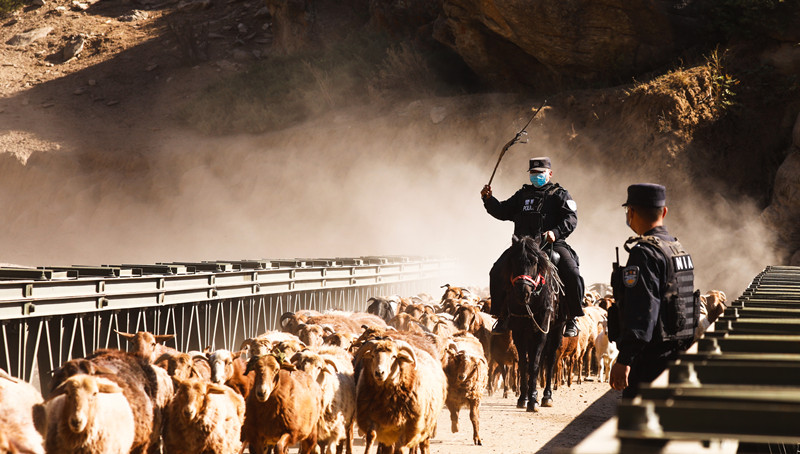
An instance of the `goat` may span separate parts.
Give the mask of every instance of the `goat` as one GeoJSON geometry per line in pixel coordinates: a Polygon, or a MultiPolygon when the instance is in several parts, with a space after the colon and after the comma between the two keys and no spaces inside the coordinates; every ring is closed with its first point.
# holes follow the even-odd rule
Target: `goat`
{"type": "Polygon", "coordinates": [[[499,375],[503,381],[503,398],[507,398],[509,389],[516,393],[518,392],[517,371],[519,356],[510,331],[502,333],[493,334],[490,340],[489,369],[489,395],[493,394],[496,388],[496,381],[499,375]]]}
{"type": "Polygon", "coordinates": [[[598,375],[601,382],[609,382],[611,366],[616,359],[618,352],[615,342],[610,341],[608,337],[607,320],[602,320],[598,325],[598,334],[595,340],[595,355],[599,366],[598,375]]]}
{"type": "Polygon", "coordinates": [[[273,354],[252,358],[248,363],[246,373],[252,370],[255,374],[254,386],[246,402],[246,414],[242,431],[244,440],[250,443],[250,451],[254,454],[263,454],[274,444],[278,454],[286,454],[290,446],[300,442],[300,453],[313,453],[317,442],[317,427],[321,411],[321,389],[308,373],[296,370],[293,364],[279,362],[273,354]]]}
{"type": "Polygon", "coordinates": [[[38,404],[34,411],[38,427],[42,429],[46,440],[45,445],[48,452],[68,453],[125,454],[131,451],[135,435],[135,426],[134,417],[130,404],[123,394],[123,389],[109,379],[83,374],[78,374],[68,378],[54,390],[45,403],[38,404]]]}
{"type": "Polygon", "coordinates": [[[363,344],[357,354],[361,359],[362,369],[357,382],[356,395],[357,402],[356,417],[358,425],[365,434],[366,443],[365,454],[369,452],[375,442],[394,447],[395,452],[407,453],[409,449],[419,447],[422,454],[429,453],[430,438],[435,434],[437,417],[442,408],[446,391],[446,381],[441,363],[425,351],[414,347],[406,342],[385,339],[369,341],[363,344]]]}
{"type": "Polygon", "coordinates": [[[43,438],[35,427],[32,415],[33,408],[42,402],[42,396],[35,388],[26,382],[12,377],[4,370],[0,368],[0,439],[4,438],[0,443],[0,452],[44,454],[43,438]]]}
{"type": "Polygon", "coordinates": [[[154,364],[166,370],[170,376],[182,379],[188,379],[194,377],[203,379],[207,381],[211,381],[211,370],[206,356],[201,353],[197,352],[193,354],[177,352],[168,352],[163,354],[154,361],[154,364]]]}
{"type": "Polygon", "coordinates": [[[379,317],[387,323],[398,313],[397,310],[398,303],[395,301],[380,297],[372,297],[367,302],[368,306],[366,312],[375,315],[379,317]]]}
{"type": "Polygon", "coordinates": [[[207,382],[197,379],[183,380],[175,377],[176,389],[175,396],[167,410],[167,420],[163,437],[166,454],[193,454],[197,453],[216,454],[237,453],[241,451],[241,430],[245,415],[245,403],[243,397],[227,386],[207,382]]]}
{"type": "Polygon", "coordinates": [[[244,358],[248,361],[255,356],[263,356],[270,353],[275,345],[282,341],[301,342],[295,334],[285,332],[273,331],[269,331],[256,337],[247,339],[242,342],[240,349],[244,351],[244,358]]]}
{"type": "Polygon", "coordinates": [[[450,412],[452,433],[458,432],[458,414],[460,409],[465,406],[469,406],[471,422],[473,429],[473,442],[476,446],[482,444],[479,434],[479,408],[482,395],[488,384],[488,365],[481,345],[477,338],[466,332],[460,332],[453,337],[447,351],[448,358],[444,371],[447,378],[447,395],[445,404],[450,412]]]}
{"type": "Polygon", "coordinates": [[[211,383],[224,384],[230,387],[246,399],[253,385],[254,379],[254,374],[245,374],[247,363],[243,358],[244,351],[233,353],[227,350],[221,349],[208,354],[208,360],[211,367],[211,383]]]}
{"type": "Polygon", "coordinates": [[[165,353],[169,352],[174,353],[178,351],[162,344],[175,338],[175,334],[169,335],[155,335],[149,332],[144,331],[140,331],[135,334],[127,333],[114,330],[114,332],[126,339],[128,343],[132,344],[131,352],[140,356],[148,360],[151,364],[159,357],[165,353]]]}
{"type": "Polygon", "coordinates": [[[296,353],[292,358],[292,363],[296,365],[298,369],[308,373],[319,383],[322,393],[322,406],[317,431],[317,442],[323,453],[331,454],[331,445],[337,446],[337,453],[341,453],[344,447],[348,454],[352,454],[352,441],[355,407],[355,385],[352,365],[348,354],[342,350],[327,349],[319,353],[308,350],[296,353]]]}
{"type": "Polygon", "coordinates": [[[326,336],[331,334],[335,331],[328,325],[308,324],[301,323],[298,328],[297,334],[298,338],[310,348],[316,348],[322,345],[326,336]]]}
{"type": "Polygon", "coordinates": [[[458,308],[454,317],[454,324],[458,330],[464,330],[475,336],[481,343],[484,350],[487,354],[487,360],[491,359],[490,351],[491,327],[494,323],[494,319],[491,315],[481,312],[477,307],[470,304],[464,304],[458,308]]]}

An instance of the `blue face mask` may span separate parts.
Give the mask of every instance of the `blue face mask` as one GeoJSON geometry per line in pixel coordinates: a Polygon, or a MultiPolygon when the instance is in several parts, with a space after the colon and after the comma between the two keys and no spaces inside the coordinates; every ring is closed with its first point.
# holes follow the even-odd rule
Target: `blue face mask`
{"type": "Polygon", "coordinates": [[[544,172],[540,173],[530,174],[530,180],[532,184],[536,187],[541,187],[547,183],[547,177],[546,172],[544,172]]]}

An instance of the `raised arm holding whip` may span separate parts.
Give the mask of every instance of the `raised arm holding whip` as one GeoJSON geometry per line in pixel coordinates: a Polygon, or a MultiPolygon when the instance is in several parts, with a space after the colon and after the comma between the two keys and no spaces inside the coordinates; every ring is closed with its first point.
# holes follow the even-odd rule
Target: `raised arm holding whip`
{"type": "MultiPolygon", "coordinates": [[[[493,197],[490,185],[500,161],[507,150],[526,134],[526,129],[546,103],[542,103],[525,126],[503,148],[489,182],[480,193],[487,213],[500,220],[514,222],[514,235],[538,238],[552,245],[553,251],[560,255],[557,265],[564,287],[566,308],[569,318],[564,335],[569,337],[577,335],[577,329],[574,318],[583,315],[582,304],[584,285],[577,266],[578,259],[577,255],[564,239],[573,232],[577,224],[577,205],[567,191],[556,183],[551,182],[553,172],[550,157],[532,158],[529,163],[530,185],[526,184],[510,198],[502,202],[493,197]]],[[[491,314],[499,319],[493,330],[494,334],[507,331],[507,315],[506,294],[509,290],[509,279],[510,273],[507,268],[509,248],[497,259],[490,272],[491,314]]]]}

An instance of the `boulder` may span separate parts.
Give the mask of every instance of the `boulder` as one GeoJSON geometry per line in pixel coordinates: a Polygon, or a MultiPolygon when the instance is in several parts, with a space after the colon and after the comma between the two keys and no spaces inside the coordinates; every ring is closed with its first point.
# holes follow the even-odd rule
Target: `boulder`
{"type": "Polygon", "coordinates": [[[498,78],[515,77],[518,82],[528,85],[539,83],[542,76],[538,71],[544,71],[559,80],[574,79],[585,81],[614,79],[650,70],[671,60],[677,52],[696,42],[703,27],[699,13],[689,9],[693,2],[632,0],[444,0],[442,14],[435,24],[434,37],[461,55],[477,74],[493,83],[498,78]],[[535,72],[518,72],[519,67],[531,69],[535,72]]]}
{"type": "Polygon", "coordinates": [[[23,47],[43,38],[53,31],[53,27],[40,27],[42,28],[33,29],[17,35],[8,40],[7,43],[12,46],[23,47]]]}
{"type": "Polygon", "coordinates": [[[800,224],[796,223],[800,216],[800,181],[797,177],[800,173],[800,150],[793,148],[779,168],[776,174],[773,189],[773,196],[770,204],[764,211],[762,215],[766,222],[775,228],[783,245],[782,249],[792,251],[800,249],[800,224]]]}

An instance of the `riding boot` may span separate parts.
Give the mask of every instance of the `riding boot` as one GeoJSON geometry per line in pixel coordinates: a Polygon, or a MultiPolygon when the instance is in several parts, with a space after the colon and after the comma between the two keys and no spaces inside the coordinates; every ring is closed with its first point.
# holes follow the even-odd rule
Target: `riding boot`
{"type": "Polygon", "coordinates": [[[576,337],[579,331],[576,322],[577,317],[569,319],[566,323],[564,333],[564,337],[576,337]]]}
{"type": "Polygon", "coordinates": [[[491,333],[494,335],[505,334],[509,331],[509,319],[506,313],[506,315],[502,317],[498,317],[498,318],[492,329],[491,333]]]}

